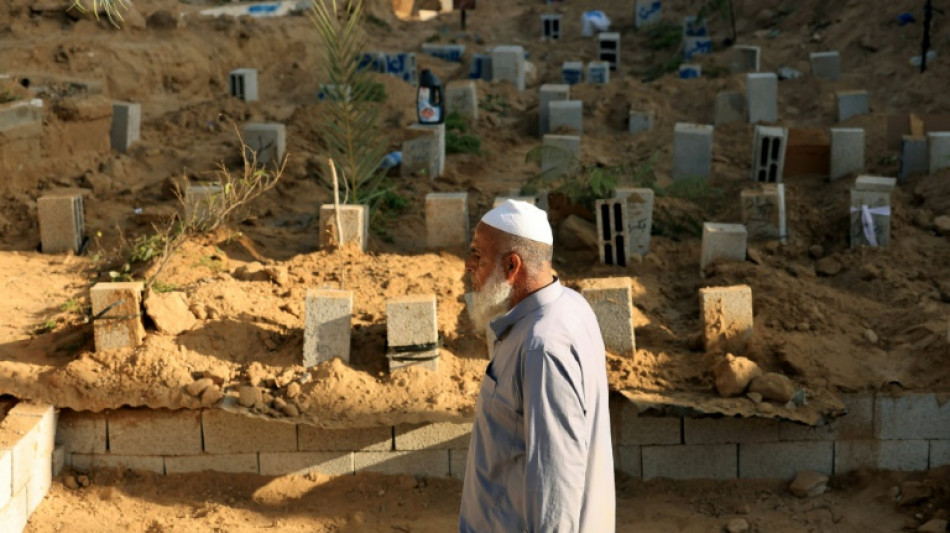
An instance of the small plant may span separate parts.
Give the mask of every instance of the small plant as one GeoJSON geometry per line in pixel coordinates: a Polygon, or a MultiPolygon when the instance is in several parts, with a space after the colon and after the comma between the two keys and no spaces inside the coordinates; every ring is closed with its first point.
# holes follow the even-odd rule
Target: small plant
{"type": "Polygon", "coordinates": [[[678,47],[682,39],[682,34],[683,30],[681,26],[673,23],[664,21],[651,26],[646,30],[647,40],[647,47],[653,50],[664,50],[678,47]]]}
{"type": "Polygon", "coordinates": [[[152,286],[152,290],[157,293],[165,293],[172,292],[176,291],[178,287],[176,285],[163,282],[157,279],[152,286]]]}
{"type": "Polygon", "coordinates": [[[78,300],[73,298],[68,300],[61,305],[60,308],[63,312],[69,312],[79,314],[83,314],[82,305],[78,300]]]}
{"type": "Polygon", "coordinates": [[[482,108],[490,112],[496,112],[503,113],[511,106],[502,95],[492,94],[488,94],[482,104],[482,108]]]}
{"type": "MultiPolygon", "coordinates": [[[[122,21],[124,20],[121,14],[121,10],[128,10],[128,5],[127,0],[88,0],[91,4],[91,10],[98,21],[100,12],[105,14],[110,23],[114,26],[118,27],[117,21],[122,21]]],[[[85,0],[74,0],[69,9],[75,9],[83,13],[90,11],[86,6],[85,0]]]]}
{"type": "Polygon", "coordinates": [[[207,268],[213,272],[217,273],[224,270],[224,266],[223,262],[219,257],[211,255],[200,256],[198,261],[192,266],[207,268]]]}
{"type": "Polygon", "coordinates": [[[53,319],[49,319],[34,327],[30,332],[33,335],[39,335],[54,331],[58,324],[57,320],[53,319]]]}

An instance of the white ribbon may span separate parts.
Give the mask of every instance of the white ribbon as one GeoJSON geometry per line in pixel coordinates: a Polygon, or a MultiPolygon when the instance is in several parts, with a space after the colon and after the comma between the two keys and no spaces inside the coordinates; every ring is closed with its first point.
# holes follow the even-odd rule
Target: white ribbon
{"type": "Polygon", "coordinates": [[[871,215],[891,216],[891,210],[890,206],[885,206],[870,208],[866,204],[862,204],[860,208],[852,207],[849,209],[853,213],[860,210],[863,230],[866,239],[871,246],[876,247],[879,245],[876,239],[874,223],[871,215]]]}

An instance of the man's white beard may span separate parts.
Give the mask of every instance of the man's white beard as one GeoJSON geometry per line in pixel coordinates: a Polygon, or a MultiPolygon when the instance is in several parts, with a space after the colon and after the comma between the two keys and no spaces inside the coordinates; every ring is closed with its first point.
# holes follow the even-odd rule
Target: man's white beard
{"type": "Polygon", "coordinates": [[[483,331],[491,320],[509,310],[509,302],[513,289],[512,285],[505,279],[500,263],[491,274],[480,290],[475,292],[473,298],[473,317],[476,327],[483,331]]]}

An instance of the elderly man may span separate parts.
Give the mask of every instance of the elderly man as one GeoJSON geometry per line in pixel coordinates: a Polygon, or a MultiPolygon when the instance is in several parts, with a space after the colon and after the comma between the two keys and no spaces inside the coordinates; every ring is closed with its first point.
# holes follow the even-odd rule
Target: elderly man
{"type": "Polygon", "coordinates": [[[474,284],[473,316],[481,329],[489,324],[496,337],[493,359],[486,370],[478,397],[462,495],[459,530],[464,533],[513,532],[610,533],[615,529],[615,499],[604,345],[595,316],[583,296],[561,285],[550,269],[554,240],[545,212],[525,202],[509,200],[486,214],[476,228],[466,269],[474,284]]]}

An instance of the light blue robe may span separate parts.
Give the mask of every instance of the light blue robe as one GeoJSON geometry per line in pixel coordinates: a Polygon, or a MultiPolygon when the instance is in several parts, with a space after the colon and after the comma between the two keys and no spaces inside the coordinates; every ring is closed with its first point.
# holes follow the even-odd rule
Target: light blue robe
{"type": "Polygon", "coordinates": [[[615,495],[609,415],[605,351],[597,320],[585,298],[556,281],[528,296],[507,313],[490,322],[496,337],[493,359],[486,370],[478,397],[464,480],[459,526],[460,533],[512,532],[609,533],[615,531],[615,495]]]}

